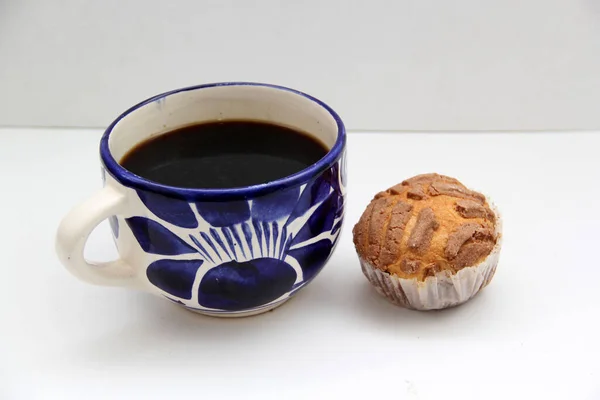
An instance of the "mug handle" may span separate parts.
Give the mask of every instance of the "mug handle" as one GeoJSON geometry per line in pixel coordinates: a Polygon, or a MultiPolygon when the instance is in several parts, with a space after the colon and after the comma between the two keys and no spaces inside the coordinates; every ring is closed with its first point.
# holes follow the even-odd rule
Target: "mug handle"
{"type": "Polygon", "coordinates": [[[56,251],[60,260],[67,270],[79,279],[92,284],[108,286],[134,286],[135,270],[121,258],[113,261],[95,263],[87,261],[84,257],[84,248],[90,234],[97,225],[110,216],[122,213],[126,203],[126,196],[111,186],[106,186],[82,203],[74,208],[64,217],[59,226],[56,237],[56,251]]]}

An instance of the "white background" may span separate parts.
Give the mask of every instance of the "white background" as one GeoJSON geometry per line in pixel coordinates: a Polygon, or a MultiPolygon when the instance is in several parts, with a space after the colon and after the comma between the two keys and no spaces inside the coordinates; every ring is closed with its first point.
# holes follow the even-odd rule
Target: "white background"
{"type": "MultiPolygon", "coordinates": [[[[11,189],[2,199],[0,313],[2,325],[0,345],[0,400],[168,400],[172,399],[349,400],[600,400],[600,348],[598,239],[600,182],[599,135],[591,133],[513,134],[420,134],[354,133],[348,136],[348,200],[344,225],[337,249],[322,273],[293,299],[272,312],[254,317],[229,320],[196,315],[156,296],[128,290],[87,285],[73,278],[60,264],[54,253],[54,233],[60,219],[71,207],[101,188],[96,150],[101,131],[0,129],[0,169],[21,172],[4,175],[2,184],[11,189]],[[373,194],[405,177],[432,170],[455,176],[494,199],[504,218],[504,242],[496,277],[478,296],[462,306],[439,312],[416,312],[396,307],[377,294],[362,274],[352,241],[351,229],[373,194]]],[[[88,258],[105,260],[115,254],[107,225],[88,241],[88,258]]]]}
{"type": "Polygon", "coordinates": [[[596,0],[306,0],[292,1],[270,0],[51,0],[1,0],[0,5],[0,126],[81,126],[104,127],[125,108],[156,93],[183,86],[222,80],[255,80],[291,86],[318,96],[337,109],[352,130],[529,130],[600,129],[600,2],[596,0]]]}
{"type": "MultiPolygon", "coordinates": [[[[79,129],[0,129],[0,171],[4,171],[0,239],[3,257],[0,291],[0,400],[221,398],[300,399],[522,399],[526,398],[596,400],[600,398],[599,264],[597,258],[600,136],[594,133],[376,134],[375,130],[600,130],[600,1],[594,0],[437,0],[304,1],[0,0],[0,126],[65,126],[79,129]],[[288,85],[321,97],[339,111],[350,129],[369,132],[348,135],[349,196],[345,224],[338,248],[322,273],[292,301],[269,314],[231,321],[194,315],[154,296],[123,290],[90,286],[76,280],[63,269],[54,253],[54,234],[62,215],[101,186],[97,153],[100,129],[88,130],[79,127],[104,127],[123,109],[152,94],[182,86],[221,80],[256,80],[288,85]],[[434,313],[416,313],[393,306],[375,292],[362,275],[351,241],[351,228],[374,193],[412,175],[432,171],[453,175],[493,198],[504,216],[504,245],[496,278],[481,294],[461,307],[434,313]]],[[[87,249],[91,259],[105,259],[114,254],[106,223],[93,234],[87,249]]]]}

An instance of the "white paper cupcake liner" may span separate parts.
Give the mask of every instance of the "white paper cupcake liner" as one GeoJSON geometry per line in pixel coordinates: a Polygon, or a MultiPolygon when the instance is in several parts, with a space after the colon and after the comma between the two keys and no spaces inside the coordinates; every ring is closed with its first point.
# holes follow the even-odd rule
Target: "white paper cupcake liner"
{"type": "Polygon", "coordinates": [[[498,239],[495,246],[487,257],[477,265],[464,268],[455,273],[447,270],[439,272],[423,281],[413,278],[409,279],[401,278],[378,269],[367,261],[359,257],[363,273],[380,294],[395,304],[406,308],[420,310],[436,310],[460,305],[473,297],[482,289],[489,284],[495,273],[499,259],[502,239],[502,222],[495,206],[487,200],[496,215],[496,231],[498,239]]]}

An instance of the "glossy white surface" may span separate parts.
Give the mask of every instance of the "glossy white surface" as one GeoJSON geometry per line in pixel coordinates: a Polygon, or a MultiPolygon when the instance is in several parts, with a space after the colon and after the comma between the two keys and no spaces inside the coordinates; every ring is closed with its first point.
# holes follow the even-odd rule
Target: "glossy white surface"
{"type": "Polygon", "coordinates": [[[323,99],[339,112],[350,129],[407,130],[520,130],[543,129],[600,129],[600,3],[596,0],[366,0],[307,0],[288,2],[277,0],[101,0],[3,0],[0,9],[0,125],[43,126],[105,126],[124,109],[143,98],[178,87],[214,81],[241,80],[262,81],[296,87],[323,99]]]}
{"type": "MultiPolygon", "coordinates": [[[[538,398],[551,399],[596,399],[600,397],[600,341],[598,282],[600,269],[596,251],[600,242],[599,227],[600,134],[350,134],[348,142],[349,194],[346,222],[340,243],[328,266],[298,297],[270,313],[245,319],[227,320],[199,316],[148,294],[87,285],[68,275],[54,254],[54,234],[59,221],[66,211],[101,187],[97,150],[100,131],[70,130],[18,130],[0,129],[0,167],[3,171],[2,224],[3,273],[0,282],[0,315],[3,319],[0,346],[0,399],[137,399],[193,398],[302,399],[310,398],[479,399],[538,398]],[[395,308],[375,292],[362,275],[351,241],[351,228],[373,193],[411,175],[431,170],[455,176],[492,197],[504,216],[504,243],[497,274],[488,288],[465,305],[441,312],[422,313],[395,308]]],[[[109,259],[115,255],[107,224],[94,233],[86,253],[93,259],[109,259]]]]}
{"type": "Polygon", "coordinates": [[[337,123],[329,112],[317,103],[293,92],[262,86],[236,86],[222,86],[179,92],[150,103],[133,111],[115,125],[109,141],[111,151],[115,159],[121,159],[131,148],[150,137],[175,129],[195,123],[222,119],[251,120],[269,121],[306,132],[316,137],[331,149],[337,138],[337,123]]]}

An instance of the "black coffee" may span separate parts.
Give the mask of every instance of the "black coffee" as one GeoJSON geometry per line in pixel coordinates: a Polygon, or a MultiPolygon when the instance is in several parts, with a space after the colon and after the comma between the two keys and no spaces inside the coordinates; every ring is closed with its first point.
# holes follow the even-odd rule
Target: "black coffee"
{"type": "Polygon", "coordinates": [[[316,139],[304,133],[285,127],[267,123],[251,121],[225,121],[204,123],[178,129],[145,141],[134,148],[123,157],[120,164],[130,171],[144,178],[166,185],[189,188],[232,188],[264,183],[285,177],[300,171],[315,163],[327,153],[327,148],[316,139]]]}

